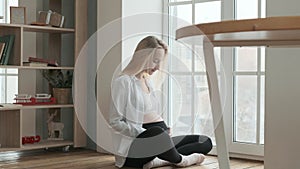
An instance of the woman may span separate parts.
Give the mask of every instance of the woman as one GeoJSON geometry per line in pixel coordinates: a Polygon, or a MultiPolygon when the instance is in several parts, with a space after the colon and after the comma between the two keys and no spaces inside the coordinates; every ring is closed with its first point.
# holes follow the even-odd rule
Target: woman
{"type": "Polygon", "coordinates": [[[110,112],[109,122],[111,126],[115,131],[113,137],[113,144],[115,149],[116,165],[118,167],[152,168],[170,164],[173,164],[179,167],[185,167],[203,162],[205,154],[210,151],[211,146],[204,150],[203,143],[211,144],[210,138],[205,137],[195,136],[177,137],[171,138],[167,131],[167,127],[159,115],[159,102],[155,95],[151,84],[150,77],[155,72],[161,68],[166,60],[167,52],[167,47],[164,42],[152,36],[148,36],[140,41],[136,49],[130,62],[122,72],[121,76],[117,77],[112,84],[112,102],[110,112]]]}

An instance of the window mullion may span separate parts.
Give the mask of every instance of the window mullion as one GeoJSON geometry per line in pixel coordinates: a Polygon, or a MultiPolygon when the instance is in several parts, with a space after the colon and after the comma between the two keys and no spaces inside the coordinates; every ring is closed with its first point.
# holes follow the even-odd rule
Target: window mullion
{"type": "MultiPolygon", "coordinates": [[[[196,119],[195,114],[196,114],[195,111],[195,97],[194,95],[195,91],[194,93],[195,83],[195,74],[194,76],[195,68],[195,52],[193,52],[192,55],[192,66],[191,79],[192,77],[191,81],[192,85],[191,86],[191,98],[192,104],[190,105],[191,107],[191,118],[192,116],[191,121],[192,123],[190,124],[194,124],[194,120],[192,119],[196,119]]],[[[195,0],[192,0],[192,24],[196,23],[195,22],[195,0]]],[[[195,133],[195,125],[192,125],[192,133],[195,133]]],[[[195,45],[192,45],[192,50],[195,51],[195,45]]]]}
{"type": "Polygon", "coordinates": [[[7,87],[7,79],[8,81],[7,74],[7,69],[5,69],[5,73],[4,80],[5,81],[4,85],[5,91],[5,96],[4,94],[5,98],[4,96],[5,103],[7,103],[7,93],[8,95],[7,90],[8,92],[7,87]]]}
{"type": "MultiPolygon", "coordinates": [[[[173,112],[172,105],[173,104],[168,104],[168,116],[167,114],[168,120],[168,124],[169,126],[173,126],[172,122],[173,120],[173,118],[170,114],[170,112],[173,112]]],[[[170,81],[170,77],[168,81],[168,87],[169,85],[168,90],[168,94],[169,98],[173,98],[172,93],[172,89],[171,91],[172,87],[172,82],[170,81]]],[[[170,103],[169,100],[168,102],[170,103]]]]}
{"type": "Polygon", "coordinates": [[[261,72],[260,74],[261,70],[261,48],[258,48],[257,53],[257,70],[258,68],[257,73],[258,71],[257,80],[257,115],[256,119],[257,121],[256,125],[257,123],[257,127],[256,131],[257,129],[256,136],[257,134],[256,140],[256,144],[259,145],[260,141],[260,130],[261,126],[260,121],[261,121],[260,117],[261,111],[260,112],[261,108],[261,97],[260,99],[261,93],[260,95],[261,91],[261,72]]]}
{"type": "Polygon", "coordinates": [[[195,123],[194,119],[196,119],[195,114],[196,114],[195,111],[196,110],[195,107],[195,77],[193,71],[191,75],[192,76],[191,83],[192,81],[191,90],[191,103],[193,103],[189,106],[191,106],[191,116],[192,116],[191,120],[191,124],[193,124],[192,127],[192,133],[195,133],[195,127],[194,123],[195,123]]]}
{"type": "Polygon", "coordinates": [[[195,0],[192,0],[192,24],[195,24],[195,0]]]}
{"type": "Polygon", "coordinates": [[[8,7],[8,0],[5,0],[5,23],[8,23],[8,14],[9,16],[8,7]]]}
{"type": "Polygon", "coordinates": [[[262,17],[261,6],[261,0],[258,0],[258,17],[261,18],[262,17]]]}

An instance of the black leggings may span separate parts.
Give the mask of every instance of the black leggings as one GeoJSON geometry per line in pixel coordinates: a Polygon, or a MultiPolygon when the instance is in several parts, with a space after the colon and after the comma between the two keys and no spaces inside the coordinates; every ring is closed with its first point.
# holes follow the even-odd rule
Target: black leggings
{"type": "MultiPolygon", "coordinates": [[[[178,154],[189,155],[193,153],[197,153],[206,154],[211,151],[212,147],[212,142],[210,138],[206,136],[202,135],[189,135],[177,136],[170,138],[166,131],[168,129],[167,125],[163,122],[157,122],[153,123],[144,124],[142,128],[148,129],[141,134],[136,138],[145,138],[154,136],[159,135],[159,141],[153,141],[157,143],[151,143],[151,145],[146,145],[142,140],[139,147],[136,146],[135,141],[131,146],[128,158],[127,158],[124,166],[141,168],[143,165],[157,157],[164,160],[169,161],[173,163],[178,163],[178,154]],[[163,146],[172,147],[163,153],[153,156],[145,157],[140,158],[140,156],[132,156],[133,149],[137,149],[143,152],[144,156],[147,149],[147,148],[153,151],[153,147],[157,147],[161,148],[163,146]],[[160,131],[157,131],[157,128],[160,128],[160,131]],[[165,139],[161,139],[161,137],[164,138],[165,139]],[[175,144],[175,149],[174,147],[175,144]]],[[[179,161],[181,161],[181,156],[179,161]]]]}
{"type": "MultiPolygon", "coordinates": [[[[202,135],[180,135],[182,136],[178,136],[172,137],[173,143],[174,141],[175,146],[179,153],[185,155],[189,155],[193,153],[197,153],[206,154],[210,152],[213,146],[212,143],[211,139],[209,137],[202,135]]],[[[164,121],[159,121],[161,122],[156,122],[144,124],[143,127],[143,128],[147,129],[155,126],[159,126],[160,127],[167,131],[168,130],[169,130],[168,126],[166,125],[164,121]]]]}
{"type": "Polygon", "coordinates": [[[129,167],[142,168],[144,164],[148,163],[156,157],[168,161],[172,163],[179,163],[182,159],[181,155],[179,153],[175,147],[173,141],[169,135],[165,130],[160,127],[156,126],[147,129],[143,132],[137,136],[137,137],[132,143],[129,150],[124,166],[129,167]]]}

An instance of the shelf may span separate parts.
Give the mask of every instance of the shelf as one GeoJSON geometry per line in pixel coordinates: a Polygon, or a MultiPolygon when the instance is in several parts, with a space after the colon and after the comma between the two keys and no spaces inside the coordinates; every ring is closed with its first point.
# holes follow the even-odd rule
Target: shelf
{"type": "MultiPolygon", "coordinates": [[[[58,70],[71,71],[75,70],[75,62],[80,53],[80,49],[84,46],[88,38],[87,33],[87,15],[88,5],[87,1],[77,0],[71,0],[67,1],[61,0],[50,0],[44,2],[41,6],[31,9],[36,11],[49,9],[60,12],[68,19],[68,28],[60,28],[49,26],[0,23],[0,36],[11,35],[15,35],[13,48],[7,65],[0,65],[0,69],[19,69],[17,76],[18,80],[18,86],[17,93],[36,93],[39,91],[49,91],[45,93],[50,93],[51,86],[43,82],[42,75],[37,71],[50,70],[58,70]],[[38,67],[32,65],[22,64],[31,56],[47,59],[55,60],[59,63],[59,67],[44,67],[44,65],[37,65],[38,67]],[[69,7],[63,9],[63,6],[69,7]]],[[[10,104],[0,103],[0,142],[2,149],[0,145],[0,152],[28,150],[72,145],[75,147],[86,147],[86,135],[77,118],[73,102],[70,104],[46,104],[32,105],[10,104]],[[70,126],[63,131],[70,134],[67,141],[56,141],[44,140],[40,143],[36,144],[30,144],[22,145],[20,138],[27,133],[40,133],[42,138],[47,138],[46,130],[46,126],[38,121],[44,121],[46,116],[55,113],[56,109],[59,112],[56,120],[65,122],[70,126]]],[[[29,6],[30,4],[24,2],[24,6],[29,6]]],[[[0,92],[6,92],[4,88],[0,92]]]]}
{"type": "Polygon", "coordinates": [[[41,67],[27,66],[23,66],[7,65],[0,65],[0,68],[16,69],[28,69],[33,70],[31,69],[35,70],[33,69],[39,69],[43,70],[42,69],[46,70],[51,69],[55,69],[59,70],[57,69],[64,70],[74,70],[74,67],[53,67],[49,66],[45,67],[41,67]]]}
{"type": "Polygon", "coordinates": [[[71,141],[65,140],[59,141],[61,140],[52,141],[54,140],[42,140],[41,142],[33,144],[30,144],[22,145],[21,148],[0,148],[0,152],[15,151],[27,150],[40,149],[45,148],[60,147],[73,145],[73,142],[71,141]]]}
{"type": "Polygon", "coordinates": [[[19,104],[0,104],[1,105],[3,105],[3,107],[0,107],[0,111],[9,110],[16,110],[33,109],[41,109],[58,108],[72,108],[75,106],[72,104],[63,104],[59,105],[61,104],[49,105],[29,105],[25,106],[24,104],[24,106],[19,104]]]}
{"type": "Polygon", "coordinates": [[[53,67],[49,66],[45,67],[40,67],[26,66],[19,66],[19,69],[53,69],[68,70],[74,70],[74,67],[53,67]]]}
{"type": "Polygon", "coordinates": [[[73,145],[73,142],[71,141],[63,140],[59,141],[61,140],[42,140],[41,142],[33,144],[30,144],[22,145],[21,149],[24,150],[29,149],[27,150],[38,149],[44,148],[59,147],[64,146],[73,145]]]}
{"type": "Polygon", "coordinates": [[[48,26],[38,26],[30,25],[14,24],[5,24],[1,23],[0,26],[0,27],[11,28],[23,28],[24,31],[29,32],[34,32],[51,33],[74,33],[75,31],[75,29],[71,28],[59,28],[48,26]]]}

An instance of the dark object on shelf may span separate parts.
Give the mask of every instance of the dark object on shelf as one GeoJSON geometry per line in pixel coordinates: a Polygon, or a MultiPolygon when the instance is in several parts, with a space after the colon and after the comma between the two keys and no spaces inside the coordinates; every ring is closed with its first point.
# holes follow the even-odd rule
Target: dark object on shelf
{"type": "Polygon", "coordinates": [[[45,26],[49,25],[41,22],[33,22],[29,24],[31,24],[32,25],[41,26],[45,26]]]}
{"type": "Polygon", "coordinates": [[[49,65],[47,66],[53,66],[57,67],[58,65],[57,61],[53,59],[47,59],[41,58],[29,57],[28,60],[30,62],[46,63],[49,65]]]}
{"type": "Polygon", "coordinates": [[[68,70],[63,72],[64,71],[60,70],[54,69],[56,70],[43,70],[43,72],[42,73],[44,78],[48,80],[48,81],[54,89],[55,88],[71,88],[72,86],[72,82],[73,74],[72,72],[68,70]]]}
{"type": "Polygon", "coordinates": [[[23,62],[23,66],[38,67],[47,67],[48,65],[48,63],[38,62],[23,62]]]}
{"type": "Polygon", "coordinates": [[[43,73],[43,75],[48,81],[53,88],[53,96],[56,98],[57,104],[68,104],[72,102],[71,99],[71,94],[72,82],[73,74],[72,72],[68,70],[63,72],[62,70],[44,70],[43,73]]]}
{"type": "Polygon", "coordinates": [[[63,27],[64,21],[64,16],[61,15],[61,14],[54,12],[52,12],[51,15],[49,24],[54,27],[63,27]]]}
{"type": "Polygon", "coordinates": [[[13,35],[9,35],[1,36],[0,39],[0,43],[5,43],[3,51],[1,56],[0,65],[7,65],[9,60],[10,55],[11,55],[14,43],[15,35],[11,34],[13,35]]]}
{"type": "Polygon", "coordinates": [[[51,15],[52,11],[50,10],[48,11],[40,11],[38,12],[39,14],[38,22],[37,23],[48,25],[49,25],[51,15]]]}

